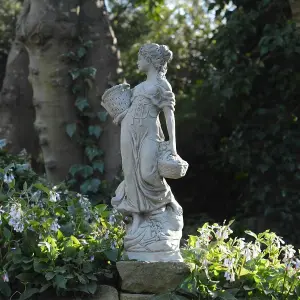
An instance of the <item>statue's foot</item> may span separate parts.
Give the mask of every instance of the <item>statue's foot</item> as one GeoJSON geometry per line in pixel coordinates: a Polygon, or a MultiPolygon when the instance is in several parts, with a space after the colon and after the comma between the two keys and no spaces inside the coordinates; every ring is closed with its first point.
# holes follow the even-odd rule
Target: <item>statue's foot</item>
{"type": "Polygon", "coordinates": [[[127,227],[129,227],[128,229],[128,233],[133,234],[137,231],[140,225],[141,221],[141,215],[137,213],[132,213],[132,223],[127,227]]]}
{"type": "Polygon", "coordinates": [[[171,205],[168,205],[159,211],[156,211],[150,214],[140,214],[136,213],[132,214],[133,219],[131,224],[127,228],[124,240],[125,253],[127,253],[128,258],[132,259],[152,261],[182,261],[179,247],[182,234],[183,220],[182,214],[179,214],[180,206],[175,208],[171,205]]]}

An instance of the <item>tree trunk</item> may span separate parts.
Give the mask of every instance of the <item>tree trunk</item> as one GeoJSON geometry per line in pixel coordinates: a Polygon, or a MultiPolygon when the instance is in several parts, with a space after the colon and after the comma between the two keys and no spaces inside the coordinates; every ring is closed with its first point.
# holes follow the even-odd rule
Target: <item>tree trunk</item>
{"type": "Polygon", "coordinates": [[[37,158],[38,154],[38,138],[33,126],[35,115],[34,108],[32,104],[32,89],[28,79],[28,67],[29,61],[27,52],[22,43],[15,41],[13,44],[7,60],[6,71],[5,77],[2,88],[0,102],[0,138],[4,138],[7,140],[8,150],[12,153],[17,154],[24,148],[33,158],[37,158]]]}
{"type": "Polygon", "coordinates": [[[72,123],[76,123],[76,114],[74,108],[74,98],[71,92],[71,78],[68,73],[73,66],[61,56],[67,53],[76,45],[78,37],[78,18],[77,9],[79,6],[79,0],[60,1],[52,0],[25,0],[23,8],[17,23],[17,38],[25,43],[29,56],[29,79],[33,88],[33,103],[35,107],[36,114],[35,127],[39,136],[39,142],[42,149],[47,177],[52,183],[57,183],[65,179],[71,166],[82,161],[82,152],[79,146],[73,141],[69,137],[66,133],[66,125],[72,123]]]}
{"type": "Polygon", "coordinates": [[[298,0],[289,0],[291,8],[293,20],[295,21],[298,29],[299,31],[300,25],[300,1],[298,0]]]}
{"type": "MultiPolygon", "coordinates": [[[[89,51],[84,63],[86,67],[95,67],[97,70],[95,81],[95,85],[89,90],[89,102],[94,112],[100,112],[104,110],[100,104],[102,95],[106,89],[116,83],[117,74],[120,70],[120,59],[116,44],[116,39],[109,23],[107,11],[103,0],[82,0],[80,15],[80,19],[81,35],[85,41],[89,40],[93,41],[93,46],[89,51]]],[[[97,120],[92,122],[98,124],[102,127],[103,131],[99,144],[100,149],[104,151],[105,175],[105,180],[112,181],[120,170],[121,166],[120,143],[120,128],[112,123],[112,119],[108,119],[104,124],[97,120]]]]}

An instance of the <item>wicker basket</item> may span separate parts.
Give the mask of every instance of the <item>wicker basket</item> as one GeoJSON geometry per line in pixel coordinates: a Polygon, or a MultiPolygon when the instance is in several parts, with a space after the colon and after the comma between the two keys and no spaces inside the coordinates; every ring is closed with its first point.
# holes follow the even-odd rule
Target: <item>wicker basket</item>
{"type": "Polygon", "coordinates": [[[130,85],[128,84],[119,84],[105,91],[105,92],[102,97],[102,101],[101,104],[107,111],[112,118],[115,119],[127,109],[130,107],[132,92],[130,89],[130,85]]]}
{"type": "Polygon", "coordinates": [[[189,165],[187,162],[182,159],[179,155],[175,156],[172,155],[169,146],[169,142],[160,142],[159,148],[158,169],[160,176],[171,179],[178,179],[184,177],[188,169],[189,165]]]}

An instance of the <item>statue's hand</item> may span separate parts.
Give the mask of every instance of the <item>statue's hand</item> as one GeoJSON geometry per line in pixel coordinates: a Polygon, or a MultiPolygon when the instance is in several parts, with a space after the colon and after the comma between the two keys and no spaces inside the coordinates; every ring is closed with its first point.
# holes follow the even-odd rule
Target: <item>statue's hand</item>
{"type": "Polygon", "coordinates": [[[161,94],[164,99],[169,99],[171,101],[175,101],[175,94],[171,91],[167,91],[162,88],[161,89],[162,94],[161,92],[161,94]]]}

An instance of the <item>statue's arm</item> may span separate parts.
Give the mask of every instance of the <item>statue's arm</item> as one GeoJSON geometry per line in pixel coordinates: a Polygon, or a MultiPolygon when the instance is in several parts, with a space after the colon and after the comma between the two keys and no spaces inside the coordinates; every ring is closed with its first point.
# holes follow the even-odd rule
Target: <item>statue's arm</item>
{"type": "Polygon", "coordinates": [[[174,111],[168,106],[167,106],[163,108],[163,109],[166,121],[167,128],[169,137],[171,151],[172,153],[172,155],[177,155],[176,144],[176,139],[175,124],[175,120],[174,111]]]}
{"type": "Polygon", "coordinates": [[[175,120],[174,110],[175,100],[175,96],[172,90],[171,86],[166,80],[161,87],[161,97],[164,98],[164,102],[168,105],[164,105],[163,110],[166,122],[168,132],[171,151],[173,155],[177,155],[176,142],[175,120]]]}

